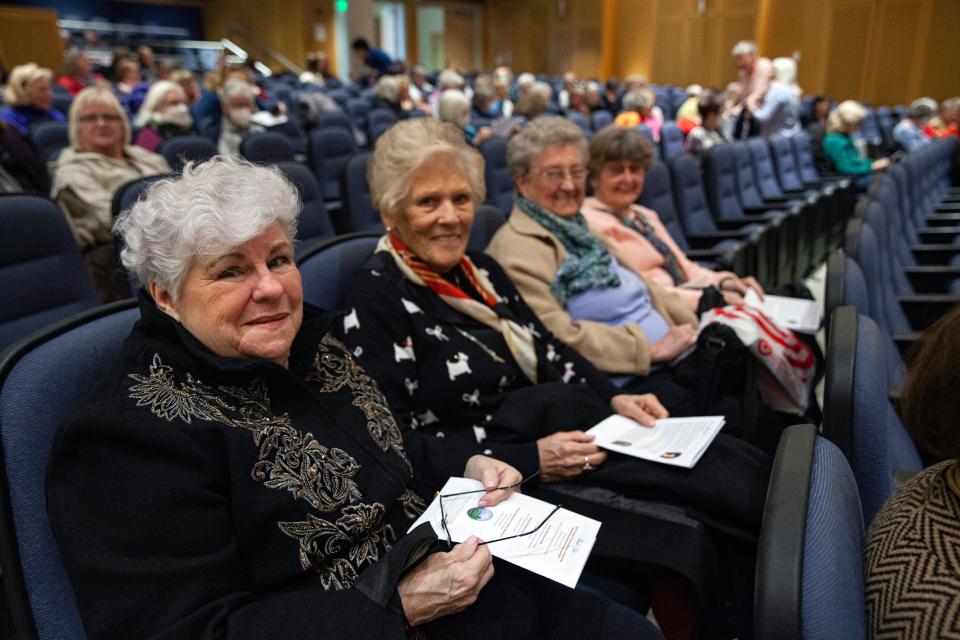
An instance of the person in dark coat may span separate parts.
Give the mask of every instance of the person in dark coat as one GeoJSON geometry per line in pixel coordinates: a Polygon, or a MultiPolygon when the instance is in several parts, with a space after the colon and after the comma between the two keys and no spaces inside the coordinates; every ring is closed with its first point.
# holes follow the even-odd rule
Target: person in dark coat
{"type": "Polygon", "coordinates": [[[462,440],[517,467],[526,476],[539,470],[544,481],[568,481],[611,489],[634,497],[678,503],[717,527],[755,535],[759,526],[770,466],[769,456],[747,443],[721,433],[691,471],[602,451],[584,431],[615,412],[649,425],[667,413],[653,394],[635,395],[624,393],[583,357],[552,335],[527,305],[495,259],[466,249],[475,205],[484,199],[483,162],[455,126],[423,118],[397,123],[379,139],[369,169],[371,195],[388,228],[375,253],[351,283],[346,295],[343,340],[377,381],[404,432],[431,436],[451,445],[462,440]]]}
{"type": "Polygon", "coordinates": [[[125,245],[121,259],[148,287],[140,293],[141,318],[123,347],[119,361],[57,433],[47,470],[48,514],[90,638],[405,638],[422,633],[431,638],[654,637],[657,631],[637,613],[593,595],[570,590],[518,569],[494,567],[489,549],[474,537],[448,549],[426,524],[405,533],[425,505],[425,499],[451,475],[480,479],[490,491],[480,496],[480,505],[498,503],[521,478],[517,469],[465,447],[439,446],[435,439],[403,435],[376,384],[330,330],[337,317],[305,305],[292,246],[299,209],[297,191],[278,170],[222,157],[201,165],[187,165],[181,178],[160,181],[116,223],[125,245]]]}

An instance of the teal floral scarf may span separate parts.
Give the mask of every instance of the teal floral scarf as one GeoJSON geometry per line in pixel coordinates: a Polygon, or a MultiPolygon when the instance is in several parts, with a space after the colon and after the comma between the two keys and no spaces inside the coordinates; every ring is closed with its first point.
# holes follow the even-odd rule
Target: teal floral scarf
{"type": "Polygon", "coordinates": [[[589,231],[585,219],[579,212],[572,218],[562,218],[548,212],[532,201],[517,194],[513,200],[519,208],[558,239],[567,251],[568,257],[559,268],[550,287],[551,292],[564,307],[571,296],[594,288],[619,287],[620,283],[619,277],[611,268],[612,256],[600,240],[589,231]]]}

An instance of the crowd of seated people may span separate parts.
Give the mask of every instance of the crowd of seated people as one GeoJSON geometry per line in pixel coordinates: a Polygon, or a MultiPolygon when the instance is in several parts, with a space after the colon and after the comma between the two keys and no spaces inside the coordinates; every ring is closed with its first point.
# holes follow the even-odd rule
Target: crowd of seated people
{"type": "MultiPolygon", "coordinates": [[[[658,141],[666,121],[676,122],[692,155],[751,136],[793,136],[806,126],[831,171],[855,177],[863,190],[891,161],[866,157],[856,138],[867,111],[859,103],[820,97],[803,110],[794,58],[764,59],[750,41],[733,47],[740,80],[722,92],[692,84],[672,106],[641,75],[602,83],[567,72],[555,84],[503,67],[473,77],[448,68],[432,79],[422,67],[408,70],[362,39],[352,45],[364,65],[368,106],[391,110],[399,120],[372,145],[368,176],[371,197],[387,229],[375,252],[350,284],[344,307],[351,321],[306,306],[292,254],[298,211],[297,191],[278,171],[238,160],[244,137],[295,118],[245,64],[224,64],[203,78],[158,64],[147,50],[100,75],[81,51],[70,52],[56,84],[74,96],[68,117],[52,108],[53,72],[27,64],[12,70],[0,116],[0,189],[45,192],[62,207],[104,302],[130,296],[124,268],[139,277],[141,320],[129,338],[118,369],[64,427],[54,448],[48,494],[52,521],[90,633],[150,636],[175,627],[181,634],[225,633],[270,620],[275,631],[345,619],[339,634],[405,637],[411,628],[431,637],[539,637],[658,637],[641,616],[600,596],[559,589],[493,560],[480,540],[419,548],[424,531],[403,535],[424,504],[451,474],[484,481],[486,505],[502,500],[522,477],[608,489],[628,499],[656,499],[680,506],[705,524],[717,545],[738,544],[753,558],[780,420],[738,368],[720,391],[698,335],[701,315],[765,290],[752,276],[702,266],[686,255],[653,210],[636,204],[655,153],[640,124],[658,141]],[[692,471],[620,456],[596,446],[584,430],[615,413],[649,424],[659,417],[724,414],[725,429],[692,471]],[[513,211],[482,254],[467,250],[475,207],[485,200],[483,160],[476,148],[494,136],[508,138],[507,161],[514,183],[513,211]],[[165,140],[199,132],[216,144],[218,157],[160,181],[116,222],[110,205],[118,188],[131,180],[172,171],[156,150],[165,140]],[[70,141],[44,171],[29,140],[33,125],[67,121],[70,141]],[[311,468],[279,489],[262,474],[283,473],[281,457],[294,456],[311,468]],[[124,507],[148,489],[169,509],[134,518],[124,507]],[[167,593],[171,584],[181,585],[165,611],[143,616],[144,603],[167,593]],[[79,493],[113,496],[94,509],[78,510],[79,493]],[[103,450],[114,451],[117,476],[96,471],[103,450]],[[746,426],[744,398],[758,396],[761,412],[746,426]],[[271,425],[270,446],[253,446],[263,424],[271,425]],[[595,131],[594,123],[603,110],[617,123],[595,131]],[[98,536],[104,518],[118,524],[114,535],[98,536]],[[193,523],[189,536],[159,522],[193,523]],[[759,437],[753,427],[761,420],[777,424],[759,437]],[[136,548],[138,573],[129,571],[129,548],[136,548]],[[436,591],[455,578],[457,587],[441,598],[436,591]],[[174,556],[159,580],[152,568],[174,556]]],[[[674,566],[641,571],[661,631],[667,639],[692,637],[698,596],[674,566]]],[[[960,101],[916,100],[891,133],[904,152],[919,149],[935,137],[957,135],[960,101]]],[[[325,93],[337,82],[318,53],[299,82],[325,93]]],[[[750,636],[749,607],[739,610],[731,635],[750,636]]],[[[726,589],[750,600],[725,572],[726,589]]]]}

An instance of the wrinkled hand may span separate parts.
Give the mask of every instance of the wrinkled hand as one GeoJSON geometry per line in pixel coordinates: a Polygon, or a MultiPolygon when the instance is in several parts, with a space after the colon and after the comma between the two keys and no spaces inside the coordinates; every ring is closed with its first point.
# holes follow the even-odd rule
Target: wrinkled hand
{"type": "Polygon", "coordinates": [[[598,447],[592,443],[594,436],[585,434],[582,430],[581,431],[558,432],[537,441],[542,479],[547,482],[556,481],[574,478],[583,473],[586,462],[595,467],[599,465],[606,460],[607,454],[598,447]]]}
{"type": "Polygon", "coordinates": [[[492,506],[506,499],[512,493],[513,489],[497,491],[490,491],[499,487],[511,486],[519,483],[523,478],[519,471],[505,462],[483,455],[474,455],[467,462],[464,473],[465,477],[480,481],[488,492],[479,499],[478,506],[492,506]]]}
{"type": "Polygon", "coordinates": [[[417,626],[443,616],[460,612],[475,602],[481,589],[488,583],[494,573],[491,555],[486,545],[478,545],[479,540],[472,536],[463,543],[456,545],[450,552],[433,553],[401,579],[397,586],[405,617],[411,626],[417,626]]]}
{"type": "Polygon", "coordinates": [[[672,327],[667,334],[660,340],[651,345],[651,358],[652,362],[668,362],[673,360],[690,348],[696,342],[697,332],[695,328],[685,324],[672,327]]]}
{"type": "Polygon", "coordinates": [[[493,131],[491,127],[481,127],[476,133],[472,141],[473,145],[479,145],[480,143],[493,136],[493,131]]]}
{"type": "Polygon", "coordinates": [[[655,420],[669,417],[669,413],[654,394],[618,394],[611,399],[610,407],[618,414],[632,419],[648,427],[653,426],[655,420]]]}
{"type": "Polygon", "coordinates": [[[872,171],[882,171],[888,168],[891,163],[889,158],[884,157],[874,161],[871,165],[872,171]]]}

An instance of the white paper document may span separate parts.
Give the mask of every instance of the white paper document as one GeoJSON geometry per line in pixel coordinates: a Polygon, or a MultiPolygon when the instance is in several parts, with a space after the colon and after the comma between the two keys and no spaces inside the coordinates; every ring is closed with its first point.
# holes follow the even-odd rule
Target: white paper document
{"type": "MultiPolygon", "coordinates": [[[[475,493],[443,499],[443,509],[451,539],[455,543],[462,542],[472,535],[483,541],[491,541],[531,531],[543,523],[534,534],[489,543],[489,549],[492,555],[572,588],[576,585],[595,542],[601,523],[592,519],[561,508],[545,521],[557,505],[515,492],[506,500],[491,507],[479,507],[478,502],[483,494],[475,493]]],[[[436,497],[410,529],[429,521],[440,540],[448,536],[441,523],[440,497],[436,497]]],[[[480,481],[451,477],[440,491],[443,495],[484,489],[480,481]]]]}
{"type": "Polygon", "coordinates": [[[822,304],[812,300],[768,295],[761,301],[755,291],[749,288],[743,302],[748,306],[758,309],[783,328],[802,333],[813,334],[817,332],[821,324],[822,312],[822,304]]]}
{"type": "Polygon", "coordinates": [[[710,416],[660,419],[651,427],[646,427],[631,419],[615,414],[602,421],[586,432],[595,436],[594,444],[608,450],[655,462],[687,468],[693,468],[724,425],[724,416],[710,416]]]}

